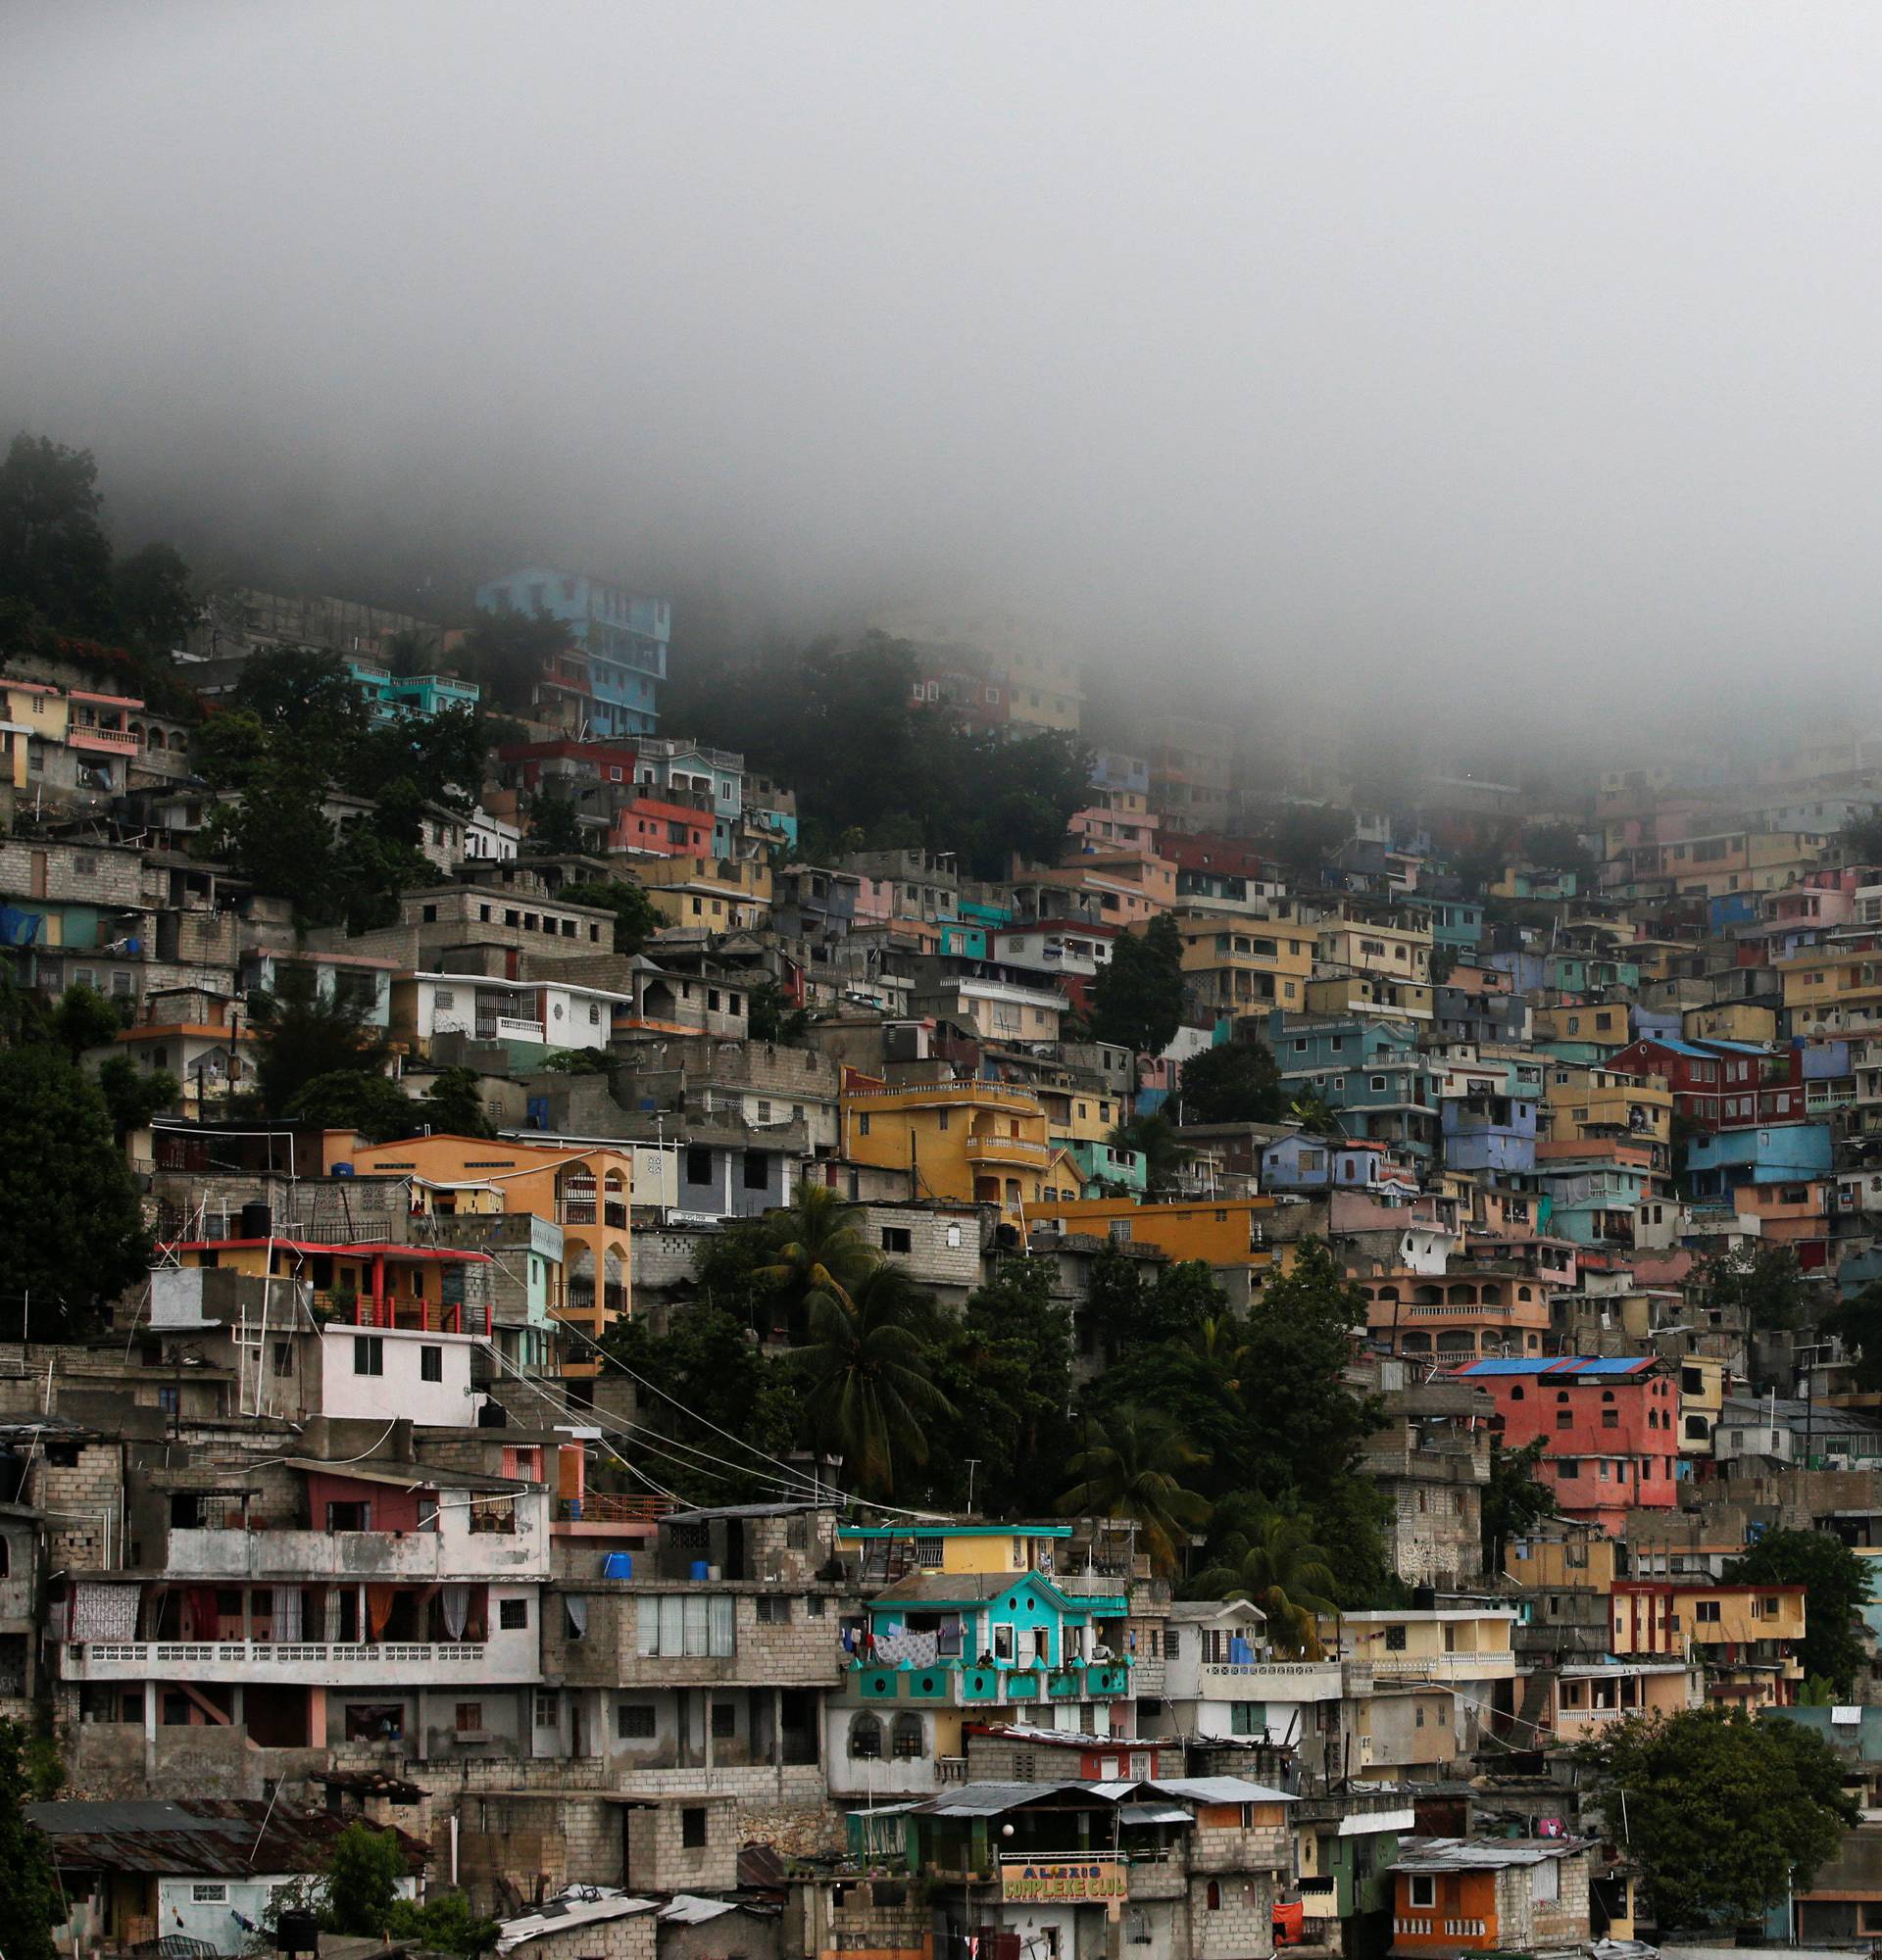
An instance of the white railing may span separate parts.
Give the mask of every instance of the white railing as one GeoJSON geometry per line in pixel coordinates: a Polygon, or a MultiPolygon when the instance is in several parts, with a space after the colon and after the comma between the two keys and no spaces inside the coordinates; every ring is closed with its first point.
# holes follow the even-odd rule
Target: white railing
{"type": "Polygon", "coordinates": [[[539,1043],[545,1039],[544,1023],[538,1020],[498,1015],[490,1018],[479,1018],[476,1027],[476,1038],[480,1040],[522,1040],[539,1043]]]}
{"type": "Polygon", "coordinates": [[[168,1665],[271,1662],[284,1666],[328,1665],[355,1662],[429,1665],[481,1662],[486,1649],[482,1643],[355,1643],[236,1642],[102,1642],[74,1643],[72,1650],[92,1661],[162,1667],[168,1665]]]}

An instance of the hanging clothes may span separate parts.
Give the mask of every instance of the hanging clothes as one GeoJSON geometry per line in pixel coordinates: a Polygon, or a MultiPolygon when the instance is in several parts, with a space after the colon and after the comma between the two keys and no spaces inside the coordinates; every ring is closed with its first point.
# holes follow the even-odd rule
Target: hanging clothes
{"type": "Polygon", "coordinates": [[[299,1643],[303,1638],[303,1594],[298,1587],[277,1585],[272,1590],[272,1640],[276,1642],[299,1643]]]}
{"type": "Polygon", "coordinates": [[[368,1586],[367,1592],[370,1638],[374,1642],[379,1641],[390,1618],[397,1597],[397,1588],[390,1585],[372,1584],[368,1586]]]}
{"type": "Polygon", "coordinates": [[[440,1596],[446,1629],[450,1642],[457,1642],[463,1640],[467,1623],[470,1600],[470,1588],[467,1584],[453,1583],[444,1586],[440,1596]]]}

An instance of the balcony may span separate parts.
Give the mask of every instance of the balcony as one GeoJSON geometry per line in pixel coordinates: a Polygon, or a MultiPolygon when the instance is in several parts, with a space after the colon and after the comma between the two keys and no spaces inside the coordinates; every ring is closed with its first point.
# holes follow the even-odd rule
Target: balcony
{"type": "Polygon", "coordinates": [[[966,1706],[1125,1697],[1132,1692],[1129,1659],[1079,1663],[1059,1667],[968,1664],[950,1656],[930,1666],[855,1662],[848,1663],[855,1690],[865,1702],[903,1701],[917,1704],[966,1706]]]}
{"type": "Polygon", "coordinates": [[[543,1021],[504,1015],[485,1016],[479,1015],[475,1023],[475,1038],[480,1041],[519,1041],[541,1043],[546,1039],[543,1021]]]}
{"type": "Polygon", "coordinates": [[[556,1520],[565,1523],[632,1524],[651,1524],[678,1507],[671,1497],[600,1492],[591,1492],[581,1498],[559,1498],[556,1507],[556,1520]]]}
{"type": "Polygon", "coordinates": [[[1469,1681],[1514,1679],[1514,1653],[1509,1649],[1491,1649],[1482,1651],[1417,1655],[1403,1653],[1374,1653],[1367,1656],[1376,1680],[1469,1681]]]}
{"type": "MultiPolygon", "coordinates": [[[[402,1532],[212,1529],[188,1528],[170,1532],[168,1573],[173,1581],[203,1579],[248,1579],[265,1582],[346,1580],[378,1583],[545,1579],[550,1557],[540,1529],[514,1532],[440,1530],[402,1532]]],[[[535,1523],[543,1498],[526,1494],[518,1496],[519,1525],[535,1523]]],[[[463,1494],[446,1494],[445,1503],[462,1504],[463,1494]]]]}
{"type": "Polygon", "coordinates": [[[66,1643],[60,1649],[62,1679],[71,1682],[251,1682],[336,1688],[408,1688],[412,1686],[468,1686],[500,1682],[529,1683],[541,1678],[538,1636],[531,1631],[500,1635],[480,1643],[392,1642],[157,1642],[66,1643]]]}
{"type": "Polygon", "coordinates": [[[1342,1696],[1342,1665],[1339,1661],[1294,1662],[1261,1660],[1249,1662],[1204,1662],[1199,1666],[1204,1695],[1210,1698],[1269,1699],[1286,1702],[1330,1699],[1342,1696]]]}
{"type": "Polygon", "coordinates": [[[132,755],[138,754],[142,746],[139,738],[128,730],[91,723],[74,721],[69,727],[67,739],[71,747],[132,755]]]}
{"type": "Polygon", "coordinates": [[[1009,1136],[975,1133],[966,1140],[966,1154],[969,1162],[1043,1168],[1055,1154],[1055,1147],[1009,1136]]]}

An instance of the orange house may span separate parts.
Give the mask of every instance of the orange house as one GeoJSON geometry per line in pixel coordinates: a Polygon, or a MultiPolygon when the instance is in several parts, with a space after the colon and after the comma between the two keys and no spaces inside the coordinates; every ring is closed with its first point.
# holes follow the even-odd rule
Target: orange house
{"type": "Polygon", "coordinates": [[[1390,1952],[1396,1956],[1433,1956],[1471,1952],[1526,1952],[1582,1945],[1590,1939],[1591,1841],[1565,1837],[1478,1839],[1402,1838],[1393,1873],[1393,1937],[1390,1952]]]}

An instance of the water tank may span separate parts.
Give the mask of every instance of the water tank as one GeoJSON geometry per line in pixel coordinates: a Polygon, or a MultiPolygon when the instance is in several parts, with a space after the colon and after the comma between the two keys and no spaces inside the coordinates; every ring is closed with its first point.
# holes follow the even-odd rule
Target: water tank
{"type": "Polygon", "coordinates": [[[272,1233],[272,1208],[267,1202],[251,1201],[243,1204],[240,1213],[240,1237],[247,1239],[268,1239],[272,1233]]]}
{"type": "Polygon", "coordinates": [[[710,1582],[710,1563],[705,1560],[694,1560],[691,1564],[690,1574],[692,1582],[702,1584],[710,1582]]]}
{"type": "Polygon", "coordinates": [[[602,1576],[607,1579],[632,1580],[633,1572],[633,1555],[628,1552],[610,1552],[604,1556],[602,1576]]]}
{"type": "Polygon", "coordinates": [[[275,1945],[280,1952],[292,1954],[317,1954],[319,1950],[319,1920],[313,1912],[284,1910],[278,1916],[275,1945]]]}
{"type": "Polygon", "coordinates": [[[1437,1602],[1435,1589],[1426,1584],[1412,1588],[1412,1609],[1418,1611],[1435,1610],[1437,1602]]]}

